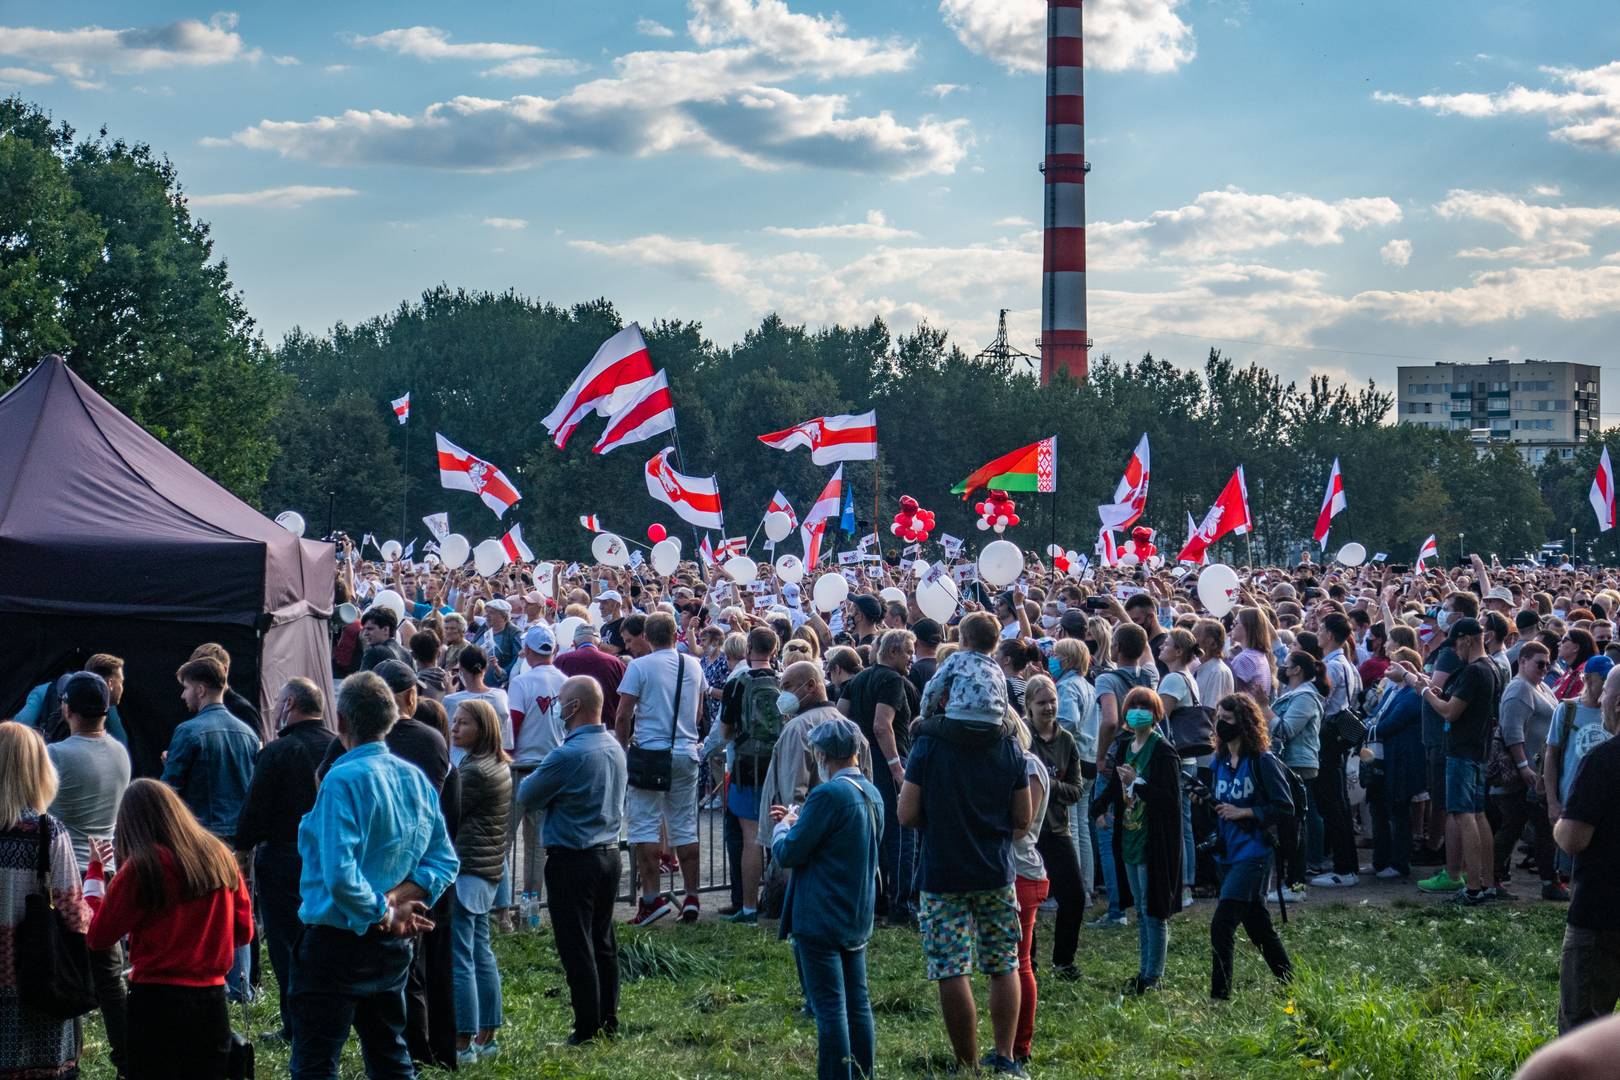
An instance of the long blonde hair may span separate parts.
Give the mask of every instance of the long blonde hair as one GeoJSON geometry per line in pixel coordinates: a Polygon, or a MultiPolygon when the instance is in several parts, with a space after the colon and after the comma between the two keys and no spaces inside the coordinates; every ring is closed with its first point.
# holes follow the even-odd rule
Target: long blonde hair
{"type": "Polygon", "coordinates": [[[58,787],[58,776],[47,752],[43,737],[34,729],[20,723],[8,722],[0,723],[0,829],[13,829],[26,813],[42,814],[54,802],[58,787]]]}

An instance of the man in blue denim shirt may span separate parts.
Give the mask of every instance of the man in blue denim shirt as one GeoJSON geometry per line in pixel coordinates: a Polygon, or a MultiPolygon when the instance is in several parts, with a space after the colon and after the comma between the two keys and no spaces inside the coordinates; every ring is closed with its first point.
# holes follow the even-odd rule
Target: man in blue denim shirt
{"type": "Polygon", "coordinates": [[[259,746],[256,736],[243,722],[225,708],[226,673],[224,667],[211,656],[189,660],[177,673],[185,704],[195,715],[174,729],[165,757],[162,780],[175,790],[204,827],[230,844],[250,782],[259,746]]]}
{"type": "Polygon", "coordinates": [[[384,741],[398,714],[390,687],[376,674],[362,671],[344,680],[337,701],[340,737],[347,750],[325,776],[313,807],[299,825],[298,846],[302,863],[299,918],[305,926],[295,953],[291,991],[293,1018],[292,1076],[298,1080],[337,1080],[340,1054],[352,1026],[357,1030],[369,1078],[408,1080],[416,1075],[404,1037],[407,977],[412,957],[411,936],[434,927],[425,912],[453,882],[459,867],[432,785],[421,769],[391,754],[384,741]]]}

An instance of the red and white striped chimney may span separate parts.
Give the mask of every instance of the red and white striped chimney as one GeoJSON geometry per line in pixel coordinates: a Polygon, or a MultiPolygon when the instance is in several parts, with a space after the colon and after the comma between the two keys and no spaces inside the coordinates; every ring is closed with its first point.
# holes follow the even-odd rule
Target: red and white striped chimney
{"type": "Polygon", "coordinates": [[[1048,0],[1044,182],[1044,238],[1042,320],[1040,341],[1042,384],[1050,383],[1056,371],[1065,370],[1076,380],[1087,375],[1088,336],[1086,331],[1083,76],[1082,0],[1048,0]]]}

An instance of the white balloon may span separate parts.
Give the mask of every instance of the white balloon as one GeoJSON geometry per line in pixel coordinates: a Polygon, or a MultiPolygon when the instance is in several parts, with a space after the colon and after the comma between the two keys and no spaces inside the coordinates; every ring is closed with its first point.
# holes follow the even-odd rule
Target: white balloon
{"type": "Polygon", "coordinates": [[[403,549],[403,545],[397,540],[387,540],[380,546],[380,550],[383,560],[390,562],[397,561],[402,553],[403,549]]]}
{"type": "Polygon", "coordinates": [[[1354,541],[1343,546],[1337,554],[1337,561],[1348,567],[1356,567],[1361,565],[1366,561],[1367,555],[1366,548],[1361,544],[1354,541]]]}
{"type": "Polygon", "coordinates": [[[439,553],[445,567],[452,570],[459,568],[466,562],[470,554],[471,549],[469,541],[462,534],[449,534],[441,541],[439,553]]]}
{"type": "Polygon", "coordinates": [[[838,573],[825,573],[815,581],[812,592],[815,605],[821,612],[830,612],[837,608],[849,595],[849,583],[838,573]]]}
{"type": "Polygon", "coordinates": [[[889,586],[882,589],[879,594],[882,599],[889,602],[894,602],[904,604],[906,603],[906,595],[904,591],[897,587],[893,586],[889,586]]]}
{"type": "Polygon", "coordinates": [[[993,526],[993,530],[999,535],[1002,534],[1006,531],[1007,525],[999,521],[993,526]]]}
{"type": "Polygon", "coordinates": [[[1064,553],[1066,558],[1072,564],[1077,564],[1080,560],[1080,555],[1078,551],[1073,549],[1071,549],[1064,553]]]}
{"type": "Polygon", "coordinates": [[[1064,550],[1060,545],[1052,544],[1046,549],[1046,553],[1049,558],[1055,558],[1065,554],[1064,550]]]}
{"type": "Polygon", "coordinates": [[[423,565],[428,567],[432,567],[440,565],[441,561],[439,557],[435,554],[430,552],[424,556],[423,565]]]}
{"type": "Polygon", "coordinates": [[[744,555],[736,555],[727,560],[723,568],[725,573],[736,583],[745,585],[755,580],[758,573],[757,564],[751,559],[744,555]]]}
{"type": "Polygon", "coordinates": [[[680,543],[672,537],[667,537],[653,546],[650,555],[650,561],[655,572],[664,577],[670,577],[680,565],[680,543]]]}
{"type": "Polygon", "coordinates": [[[559,652],[566,651],[572,648],[575,632],[586,621],[577,616],[570,616],[557,624],[554,634],[556,642],[556,647],[559,652]]]}
{"type": "Polygon", "coordinates": [[[274,519],[277,524],[295,536],[302,537],[306,529],[305,519],[295,511],[284,511],[274,519]]]}
{"type": "Polygon", "coordinates": [[[1225,617],[1236,605],[1239,582],[1238,575],[1231,567],[1224,564],[1214,564],[1203,569],[1198,578],[1197,589],[1199,599],[1215,618],[1225,617]]]}
{"type": "Polygon", "coordinates": [[[617,534],[604,532],[596,534],[592,542],[592,554],[599,564],[612,568],[623,568],[629,565],[629,549],[627,543],[617,534]]]}
{"type": "Polygon", "coordinates": [[[958,590],[954,579],[949,575],[942,575],[933,582],[924,581],[919,584],[916,593],[916,604],[925,616],[943,625],[955,614],[959,600],[958,590]]]}
{"type": "Polygon", "coordinates": [[[487,539],[478,544],[473,553],[474,565],[479,575],[487,577],[499,571],[508,562],[507,553],[498,539],[487,539]]]}
{"type": "Polygon", "coordinates": [[[397,617],[403,619],[405,612],[405,604],[402,596],[393,589],[385,589],[378,592],[373,599],[372,606],[386,608],[392,611],[397,617]]]}
{"type": "Polygon", "coordinates": [[[981,531],[986,531],[991,527],[990,522],[984,518],[979,518],[976,522],[977,528],[981,531]]]}
{"type": "Polygon", "coordinates": [[[1135,554],[1129,553],[1124,553],[1119,556],[1117,560],[1117,564],[1122,567],[1133,567],[1139,564],[1140,560],[1135,554]]]}
{"type": "Polygon", "coordinates": [[[919,559],[912,565],[912,572],[915,577],[919,579],[925,577],[931,568],[931,564],[924,559],[919,559]]]}
{"type": "Polygon", "coordinates": [[[996,540],[987,545],[979,555],[978,564],[979,576],[985,583],[998,588],[1013,583],[1024,571],[1025,563],[1023,554],[1016,544],[1005,540],[996,540]]]}
{"type": "Polygon", "coordinates": [[[780,542],[788,536],[792,529],[792,519],[787,513],[780,511],[774,511],[766,515],[764,522],[764,531],[768,539],[773,542],[780,542]]]}
{"type": "Polygon", "coordinates": [[[775,562],[775,570],[779,579],[787,583],[799,583],[805,575],[805,569],[802,559],[795,555],[785,554],[775,562]]]}
{"type": "Polygon", "coordinates": [[[1158,555],[1152,555],[1147,561],[1147,565],[1150,570],[1156,571],[1162,567],[1164,562],[1163,558],[1158,555]]]}

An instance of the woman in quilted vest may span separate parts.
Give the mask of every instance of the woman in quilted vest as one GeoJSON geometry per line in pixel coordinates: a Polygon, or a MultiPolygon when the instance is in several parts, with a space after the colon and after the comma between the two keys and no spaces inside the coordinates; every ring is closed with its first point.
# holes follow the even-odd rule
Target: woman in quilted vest
{"type": "Polygon", "coordinates": [[[452,922],[455,997],[459,1064],[469,1064],[498,1052],[494,1034],[502,1022],[501,981],[490,942],[490,913],[504,870],[508,843],[512,789],[509,758],[501,746],[501,728],[494,709],[487,701],[472,699],[458,703],[451,725],[452,745],[465,753],[458,767],[461,779],[461,818],[454,844],[461,864],[455,887],[452,922]]]}

